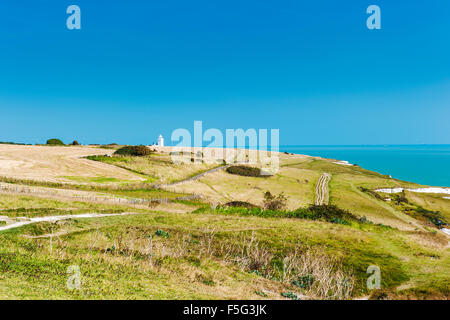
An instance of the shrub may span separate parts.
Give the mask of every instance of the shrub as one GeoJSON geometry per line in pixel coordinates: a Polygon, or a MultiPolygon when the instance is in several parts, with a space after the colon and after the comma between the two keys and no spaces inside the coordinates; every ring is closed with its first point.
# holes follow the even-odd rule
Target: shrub
{"type": "Polygon", "coordinates": [[[389,299],[389,297],[388,292],[384,289],[377,289],[372,291],[369,297],[369,300],[385,300],[389,299]]]}
{"type": "Polygon", "coordinates": [[[294,300],[298,300],[298,299],[297,295],[291,292],[282,292],[281,295],[282,296],[286,298],[294,300]]]}
{"type": "MultiPolygon", "coordinates": [[[[253,208],[247,208],[239,206],[219,206],[215,208],[214,212],[225,214],[237,214],[245,216],[256,216],[270,218],[278,217],[287,218],[292,218],[314,220],[320,220],[328,222],[346,225],[351,225],[351,222],[373,224],[365,218],[362,222],[360,218],[348,211],[344,210],[332,205],[324,206],[316,206],[314,205],[307,208],[300,208],[294,211],[265,209],[257,207],[253,208]]],[[[206,212],[207,208],[201,208],[194,211],[196,213],[206,212]]]]}
{"type": "Polygon", "coordinates": [[[409,202],[406,196],[404,191],[399,195],[394,195],[392,196],[393,200],[396,205],[401,205],[402,203],[404,204],[408,204],[409,202]]]}
{"type": "Polygon", "coordinates": [[[48,139],[46,143],[48,145],[64,145],[64,143],[59,139],[54,138],[52,139],[48,139]]]}
{"type": "Polygon", "coordinates": [[[72,145],[76,146],[80,145],[77,140],[74,140],[72,143],[72,145]]]}
{"type": "Polygon", "coordinates": [[[447,224],[444,217],[442,215],[439,211],[432,211],[424,208],[418,205],[415,211],[422,216],[439,228],[445,227],[447,224]]]}
{"type": "Polygon", "coordinates": [[[137,146],[125,146],[121,148],[120,148],[114,152],[114,155],[118,155],[135,156],[145,156],[151,154],[152,152],[148,147],[141,145],[137,146]]]}
{"type": "Polygon", "coordinates": [[[253,167],[242,165],[234,165],[236,166],[231,166],[226,169],[228,173],[242,176],[257,177],[261,177],[261,170],[262,169],[253,167]]]}
{"type": "Polygon", "coordinates": [[[258,208],[258,206],[252,204],[244,201],[232,201],[227,203],[223,206],[230,207],[238,207],[251,209],[254,208],[258,208]]]}
{"type": "Polygon", "coordinates": [[[158,229],[155,233],[155,235],[161,237],[168,238],[170,237],[169,233],[164,231],[160,229],[158,229]]]}
{"type": "Polygon", "coordinates": [[[347,221],[340,218],[331,218],[329,222],[333,223],[346,225],[350,225],[351,224],[347,221]]]}
{"type": "Polygon", "coordinates": [[[255,291],[254,293],[262,297],[267,297],[267,294],[262,291],[255,291]]]}
{"type": "Polygon", "coordinates": [[[286,207],[287,203],[287,199],[284,193],[280,193],[280,194],[276,196],[272,195],[268,190],[264,195],[264,197],[263,206],[264,210],[271,210],[275,211],[284,210],[286,207]]]}
{"type": "Polygon", "coordinates": [[[307,217],[314,220],[321,219],[329,222],[341,224],[349,224],[349,221],[360,221],[360,219],[348,211],[333,205],[313,205],[306,209],[300,209],[296,212],[304,212],[309,216],[307,217]]]}
{"type": "Polygon", "coordinates": [[[359,189],[363,192],[368,194],[380,200],[383,200],[383,202],[385,198],[380,195],[376,192],[369,189],[363,187],[359,187],[359,189]]]}

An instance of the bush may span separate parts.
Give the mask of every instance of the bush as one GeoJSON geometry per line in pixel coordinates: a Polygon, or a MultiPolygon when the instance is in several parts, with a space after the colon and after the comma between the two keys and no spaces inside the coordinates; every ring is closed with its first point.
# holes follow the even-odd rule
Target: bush
{"type": "Polygon", "coordinates": [[[385,300],[389,299],[389,297],[388,292],[384,289],[377,289],[372,291],[369,297],[369,300],[385,300]]]}
{"type": "Polygon", "coordinates": [[[333,223],[346,225],[350,225],[350,222],[347,221],[340,218],[331,218],[329,222],[333,223]]]}
{"type": "Polygon", "coordinates": [[[72,143],[72,145],[76,146],[80,145],[77,140],[74,140],[72,143]]]}
{"type": "Polygon", "coordinates": [[[296,294],[295,294],[292,292],[282,292],[281,295],[282,296],[286,298],[294,300],[298,300],[299,299],[296,294]]]}
{"type": "Polygon", "coordinates": [[[359,223],[360,219],[348,211],[333,205],[313,205],[306,209],[300,209],[296,212],[304,212],[309,218],[314,220],[319,219],[334,223],[343,224],[349,224],[349,221],[354,221],[359,223]]]}
{"type": "Polygon", "coordinates": [[[385,198],[380,195],[376,192],[369,189],[363,187],[359,187],[359,189],[363,192],[368,194],[380,200],[385,200],[385,198]]]}
{"type": "Polygon", "coordinates": [[[422,216],[439,228],[443,228],[443,227],[447,226],[447,221],[446,223],[445,219],[439,211],[432,211],[424,208],[418,205],[415,211],[422,216]]]}
{"type": "MultiPolygon", "coordinates": [[[[245,216],[256,216],[268,218],[276,218],[274,217],[303,219],[314,220],[318,220],[345,225],[351,225],[352,222],[373,224],[365,218],[365,222],[355,215],[348,211],[332,205],[320,206],[313,205],[307,208],[300,208],[294,211],[284,210],[263,209],[258,207],[252,208],[248,208],[240,206],[218,206],[214,211],[218,213],[227,214],[237,214],[245,216]]],[[[206,212],[204,207],[193,211],[196,213],[206,212]]],[[[272,198],[277,198],[280,196],[277,196],[272,198]]],[[[285,196],[281,194],[282,198],[285,196]]]]}
{"type": "Polygon", "coordinates": [[[287,204],[287,200],[286,196],[282,193],[276,196],[272,195],[268,190],[264,195],[263,207],[265,211],[266,210],[278,211],[283,210],[285,209],[287,204]]]}
{"type": "Polygon", "coordinates": [[[223,206],[230,207],[238,207],[251,209],[256,208],[258,208],[258,206],[252,204],[244,201],[232,201],[227,203],[223,206]]]}
{"type": "Polygon", "coordinates": [[[47,140],[46,144],[49,145],[64,145],[64,143],[59,139],[54,138],[52,139],[47,140]]]}
{"type": "Polygon", "coordinates": [[[404,204],[408,204],[409,202],[406,196],[404,191],[399,195],[392,195],[392,199],[395,204],[398,205],[404,204]]]}
{"type": "Polygon", "coordinates": [[[125,146],[121,148],[120,148],[114,152],[114,155],[118,155],[135,156],[145,156],[151,154],[152,152],[148,147],[141,145],[137,146],[125,146]]]}
{"type": "Polygon", "coordinates": [[[267,294],[262,291],[254,291],[254,293],[262,297],[267,297],[267,294]]]}
{"type": "Polygon", "coordinates": [[[164,231],[160,229],[158,229],[155,233],[155,235],[161,237],[168,238],[170,237],[169,233],[164,231]]]}
{"type": "Polygon", "coordinates": [[[228,173],[242,176],[257,177],[262,177],[261,170],[262,169],[258,168],[242,165],[234,165],[236,166],[231,166],[226,169],[228,173]]]}

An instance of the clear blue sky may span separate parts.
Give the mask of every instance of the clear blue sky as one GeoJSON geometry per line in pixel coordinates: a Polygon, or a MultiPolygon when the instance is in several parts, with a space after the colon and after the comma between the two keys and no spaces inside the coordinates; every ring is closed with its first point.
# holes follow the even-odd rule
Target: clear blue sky
{"type": "Polygon", "coordinates": [[[0,141],[43,143],[49,137],[60,137],[66,142],[76,139],[82,143],[152,143],[160,133],[168,138],[174,128],[192,128],[194,120],[202,120],[205,128],[280,128],[280,144],[391,144],[450,143],[450,0],[413,0],[313,0],[270,0],[166,0],[162,1],[50,0],[33,1],[1,0],[0,5],[0,141]],[[82,13],[82,30],[69,31],[66,27],[66,8],[72,4],[80,5],[82,13]],[[382,29],[371,31],[366,28],[366,8],[371,4],[380,5],[382,12],[382,29]]]}

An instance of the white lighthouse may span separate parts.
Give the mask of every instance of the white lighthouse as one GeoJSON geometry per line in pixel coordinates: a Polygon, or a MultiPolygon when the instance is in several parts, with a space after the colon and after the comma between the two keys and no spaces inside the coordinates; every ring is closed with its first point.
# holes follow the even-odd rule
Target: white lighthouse
{"type": "Polygon", "coordinates": [[[158,140],[158,146],[163,147],[164,147],[164,140],[162,136],[163,135],[159,135],[158,140]]]}

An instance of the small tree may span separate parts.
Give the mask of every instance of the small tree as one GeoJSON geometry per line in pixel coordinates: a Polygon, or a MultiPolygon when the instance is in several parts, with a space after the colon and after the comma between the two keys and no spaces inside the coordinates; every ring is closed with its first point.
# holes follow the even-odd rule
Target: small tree
{"type": "Polygon", "coordinates": [[[72,145],[77,146],[79,145],[78,141],[76,140],[75,139],[72,143],[72,145]]]}
{"type": "Polygon", "coordinates": [[[272,195],[270,191],[267,191],[266,193],[265,191],[263,205],[264,210],[271,210],[276,211],[285,209],[287,205],[287,197],[286,197],[283,192],[276,196],[272,195]]]}
{"type": "Polygon", "coordinates": [[[64,145],[64,143],[59,139],[53,138],[48,140],[47,140],[46,144],[49,145],[64,145]]]}

